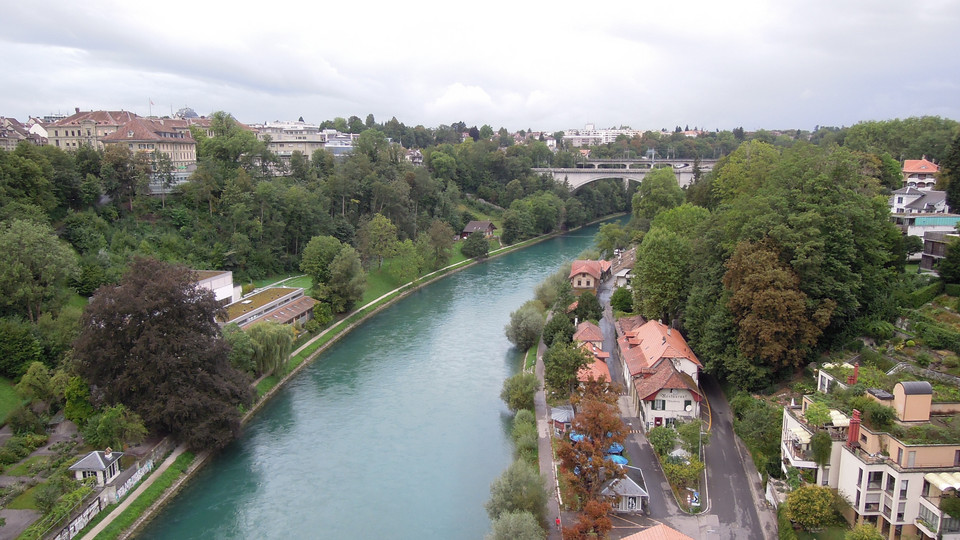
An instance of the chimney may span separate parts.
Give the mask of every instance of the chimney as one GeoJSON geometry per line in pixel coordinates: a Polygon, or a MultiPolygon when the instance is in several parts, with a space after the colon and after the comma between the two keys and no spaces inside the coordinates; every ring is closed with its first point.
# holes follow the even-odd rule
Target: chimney
{"type": "Polygon", "coordinates": [[[80,108],[79,107],[75,107],[75,113],[79,113],[80,112],[80,108]]]}
{"type": "Polygon", "coordinates": [[[672,329],[671,327],[667,327],[667,336],[670,336],[671,334],[672,329]]]}
{"type": "Polygon", "coordinates": [[[859,362],[854,364],[854,370],[852,375],[848,376],[847,380],[847,384],[852,386],[856,384],[858,380],[859,368],[859,362]]]}
{"type": "Polygon", "coordinates": [[[112,449],[109,447],[107,447],[104,452],[104,456],[106,459],[110,459],[112,454],[112,449]]]}
{"type": "Polygon", "coordinates": [[[859,410],[854,409],[852,413],[852,417],[849,424],[847,442],[847,446],[852,449],[859,446],[859,434],[861,421],[860,416],[861,414],[859,410]]]}

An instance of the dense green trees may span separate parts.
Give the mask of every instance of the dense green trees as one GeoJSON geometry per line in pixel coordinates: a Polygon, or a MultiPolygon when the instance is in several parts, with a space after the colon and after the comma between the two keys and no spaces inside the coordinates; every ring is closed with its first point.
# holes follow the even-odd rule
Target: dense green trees
{"type": "Polygon", "coordinates": [[[506,337],[521,351],[527,350],[538,342],[545,324],[541,306],[536,301],[528,301],[517,310],[510,314],[510,322],[505,328],[506,337]]]}
{"type": "Polygon", "coordinates": [[[678,184],[677,179],[671,168],[656,168],[645,176],[637,192],[633,197],[633,215],[635,219],[644,219],[651,220],[660,212],[680,205],[683,201],[684,195],[678,184]]]}
{"type": "Polygon", "coordinates": [[[191,270],[148,259],[136,259],[119,285],[101,289],[92,299],[84,313],[81,333],[75,345],[75,357],[79,373],[100,388],[107,403],[122,403],[141,416],[148,426],[170,432],[195,448],[218,448],[230,441],[239,429],[239,406],[249,404],[252,398],[249,380],[229,364],[227,346],[213,317],[219,308],[210,291],[195,287],[191,270]]]}
{"type": "MultiPolygon", "coordinates": [[[[760,142],[746,143],[719,164],[707,181],[717,195],[718,207],[707,219],[696,218],[695,235],[689,236],[688,283],[668,290],[687,290],[679,294],[680,319],[695,350],[707,360],[707,368],[748,388],[760,384],[772,372],[788,371],[808,359],[816,349],[843,340],[871,320],[891,320],[898,312],[894,293],[902,254],[899,231],[888,221],[888,210],[877,178],[864,175],[862,157],[840,148],[821,148],[799,143],[784,151],[760,142]]],[[[683,257],[670,257],[680,242],[660,242],[660,249],[649,249],[667,261],[684,262],[683,257]]],[[[639,275],[643,270],[642,244],[638,254],[639,275]]]]}
{"type": "Polygon", "coordinates": [[[534,515],[529,512],[519,511],[503,512],[491,522],[492,532],[486,536],[486,540],[542,540],[546,537],[546,533],[534,515]]]}
{"type": "Polygon", "coordinates": [[[68,279],[77,269],[76,254],[54,234],[50,227],[44,224],[15,219],[8,223],[0,223],[0,250],[4,255],[0,260],[0,304],[36,322],[47,304],[60,295],[68,279]]]}
{"type": "Polygon", "coordinates": [[[553,392],[564,397],[570,394],[577,382],[577,375],[580,369],[593,361],[575,344],[556,341],[549,347],[543,357],[544,367],[544,378],[546,386],[553,392]]]}
{"type": "Polygon", "coordinates": [[[816,529],[835,520],[835,514],[833,510],[834,495],[828,487],[807,484],[793,490],[788,496],[786,502],[786,511],[789,519],[806,530],[816,529]]]}
{"type": "Polygon", "coordinates": [[[540,387],[540,383],[536,375],[532,373],[524,371],[516,374],[505,380],[503,386],[500,397],[507,405],[510,410],[514,412],[524,409],[533,410],[534,406],[534,397],[536,392],[540,387]]]}
{"type": "Polygon", "coordinates": [[[486,510],[491,519],[496,519],[505,513],[516,512],[527,512],[533,515],[537,523],[543,523],[546,509],[547,494],[544,488],[542,479],[537,468],[522,460],[516,460],[491,486],[491,498],[486,504],[486,510]]]}
{"type": "Polygon", "coordinates": [[[482,258],[487,256],[489,249],[489,243],[483,233],[479,232],[474,232],[466,239],[461,247],[461,253],[468,258],[482,258]]]}

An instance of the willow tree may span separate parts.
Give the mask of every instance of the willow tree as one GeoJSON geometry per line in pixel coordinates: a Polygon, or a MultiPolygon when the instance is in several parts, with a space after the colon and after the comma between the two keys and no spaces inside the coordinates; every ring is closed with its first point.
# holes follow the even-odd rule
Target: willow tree
{"type": "Polygon", "coordinates": [[[253,351],[252,359],[255,366],[257,374],[262,375],[281,373],[285,371],[294,342],[294,333],[291,326],[268,321],[253,324],[246,331],[249,336],[253,351]]]}

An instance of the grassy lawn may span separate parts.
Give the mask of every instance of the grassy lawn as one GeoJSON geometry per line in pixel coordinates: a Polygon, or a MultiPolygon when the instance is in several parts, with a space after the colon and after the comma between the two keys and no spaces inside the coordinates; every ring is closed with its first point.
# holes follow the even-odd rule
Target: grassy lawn
{"type": "Polygon", "coordinates": [[[526,355],[524,367],[525,370],[532,371],[536,363],[536,359],[537,345],[529,349],[526,355]]]}
{"type": "Polygon", "coordinates": [[[11,509],[21,509],[38,510],[35,500],[33,496],[34,492],[38,486],[35,486],[28,489],[15,498],[6,505],[6,508],[11,509]]]}
{"type": "MultiPolygon", "coordinates": [[[[299,273],[288,273],[284,274],[278,275],[262,279],[253,281],[256,288],[261,288],[275,283],[291,277],[299,275],[299,273]]],[[[235,284],[243,285],[239,283],[235,284]]]]}
{"type": "Polygon", "coordinates": [[[402,284],[397,282],[386,270],[391,261],[384,261],[384,267],[380,269],[372,269],[367,275],[367,286],[362,298],[358,304],[364,305],[389,292],[402,284]]]}
{"type": "Polygon", "coordinates": [[[40,455],[31,457],[17,464],[11,466],[4,471],[4,475],[15,476],[26,476],[31,475],[31,466],[43,463],[48,463],[50,460],[50,456],[44,456],[40,455]]]}
{"type": "Polygon", "coordinates": [[[12,381],[0,376],[0,425],[4,424],[9,414],[19,407],[21,403],[21,398],[17,395],[12,381]]]}
{"type": "Polygon", "coordinates": [[[919,263],[909,263],[905,265],[904,273],[907,274],[915,274],[919,273],[919,263]]]}
{"type": "Polygon", "coordinates": [[[299,276],[301,277],[294,278],[284,282],[282,285],[286,287],[303,288],[308,291],[312,286],[312,279],[308,276],[299,276]]]}

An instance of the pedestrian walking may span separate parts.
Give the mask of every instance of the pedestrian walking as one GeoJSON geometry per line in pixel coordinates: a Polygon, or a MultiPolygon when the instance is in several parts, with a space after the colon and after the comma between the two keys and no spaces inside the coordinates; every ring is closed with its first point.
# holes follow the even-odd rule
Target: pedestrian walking
{"type": "Polygon", "coordinates": [[[556,524],[557,530],[560,530],[561,528],[561,523],[559,515],[556,519],[556,524]]]}

